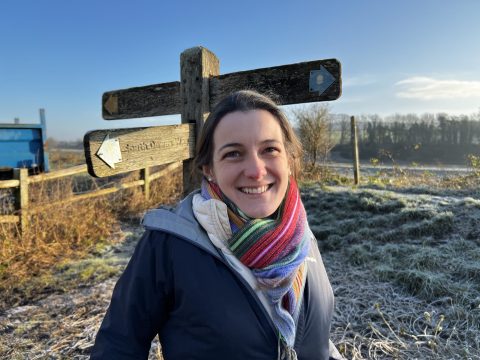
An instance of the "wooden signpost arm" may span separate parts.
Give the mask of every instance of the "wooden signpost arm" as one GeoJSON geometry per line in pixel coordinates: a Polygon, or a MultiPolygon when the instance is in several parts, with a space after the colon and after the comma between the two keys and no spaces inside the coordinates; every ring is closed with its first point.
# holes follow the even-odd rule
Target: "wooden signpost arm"
{"type": "Polygon", "coordinates": [[[271,94],[275,97],[276,104],[283,105],[323,101],[329,101],[337,99],[341,95],[340,64],[336,59],[330,59],[326,60],[320,60],[245,71],[221,75],[210,79],[210,97],[211,105],[214,105],[225,96],[236,91],[247,89],[254,90],[268,95],[271,94]],[[323,67],[330,77],[331,84],[325,90],[320,93],[308,88],[312,70],[317,70],[323,67]]]}
{"type": "Polygon", "coordinates": [[[102,115],[105,120],[124,119],[178,114],[181,107],[180,99],[179,95],[180,91],[180,81],[164,83],[113,91],[105,92],[102,97],[102,115]]]}
{"type": "Polygon", "coordinates": [[[123,129],[98,130],[88,132],[84,138],[85,157],[90,175],[98,177],[104,177],[144,168],[192,158],[195,154],[195,124],[181,124],[176,125],[123,129]]]}
{"type": "MultiPolygon", "coordinates": [[[[323,101],[331,101],[337,99],[341,94],[341,65],[337,59],[326,59],[237,72],[220,75],[213,70],[211,77],[204,77],[202,81],[203,88],[209,89],[210,106],[214,105],[223,97],[237,90],[249,89],[268,94],[273,93],[279,97],[275,99],[279,105],[283,105],[323,101]],[[318,79],[325,83],[324,87],[318,89],[309,87],[310,81],[318,79]]],[[[181,113],[184,105],[181,93],[181,82],[172,82],[105,92],[102,99],[102,110],[103,118],[107,120],[124,119],[168,115],[181,113]]],[[[211,52],[204,48],[199,47],[194,49],[202,49],[206,53],[211,54],[207,58],[214,56],[211,52]]],[[[206,62],[204,66],[212,68],[212,64],[206,62]]],[[[213,64],[219,63],[216,56],[213,64]]],[[[184,54],[193,50],[189,49],[184,54]]]]}

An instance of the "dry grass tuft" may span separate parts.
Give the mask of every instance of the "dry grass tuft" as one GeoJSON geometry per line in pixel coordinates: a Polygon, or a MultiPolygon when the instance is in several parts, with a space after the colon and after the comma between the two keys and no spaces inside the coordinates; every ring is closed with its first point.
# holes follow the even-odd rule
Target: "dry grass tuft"
{"type": "MultiPolygon", "coordinates": [[[[146,200],[141,187],[136,187],[125,190],[121,194],[115,198],[115,206],[114,210],[119,220],[129,222],[138,220],[145,210],[156,207],[160,204],[171,204],[176,202],[182,196],[182,172],[180,168],[167,175],[156,180],[150,184],[150,199],[146,200]]],[[[123,182],[131,182],[139,179],[139,173],[132,173],[120,181],[123,182]]]]}
{"type": "Polygon", "coordinates": [[[70,167],[83,164],[85,163],[85,159],[83,151],[74,151],[76,150],[65,151],[57,149],[51,149],[48,154],[49,156],[49,160],[50,168],[52,171],[70,167]]]}
{"type": "Polygon", "coordinates": [[[376,185],[382,187],[405,188],[418,187],[439,189],[460,190],[470,189],[471,190],[478,188],[480,185],[480,173],[478,167],[469,166],[470,172],[462,174],[449,175],[444,173],[442,176],[441,167],[438,173],[427,170],[422,171],[406,169],[394,164],[391,169],[379,169],[372,175],[363,176],[362,182],[365,184],[376,185]]]}
{"type": "MultiPolygon", "coordinates": [[[[24,233],[20,234],[17,228],[5,226],[0,226],[0,256],[1,262],[0,285],[3,301],[2,307],[23,304],[38,295],[49,292],[52,280],[50,274],[57,264],[67,260],[84,256],[106,242],[118,228],[115,215],[106,198],[97,198],[92,200],[69,204],[62,204],[49,208],[30,217],[29,225],[24,233]]],[[[70,184],[67,179],[57,187],[32,187],[31,196],[33,204],[42,205],[52,201],[57,201],[70,193],[69,188],[70,184]]]]}
{"type": "Polygon", "coordinates": [[[336,185],[344,184],[349,184],[353,181],[346,176],[340,175],[331,168],[325,165],[315,165],[313,166],[304,162],[303,161],[301,171],[299,179],[299,183],[303,186],[303,185],[308,186],[320,183],[323,184],[336,185]]]}

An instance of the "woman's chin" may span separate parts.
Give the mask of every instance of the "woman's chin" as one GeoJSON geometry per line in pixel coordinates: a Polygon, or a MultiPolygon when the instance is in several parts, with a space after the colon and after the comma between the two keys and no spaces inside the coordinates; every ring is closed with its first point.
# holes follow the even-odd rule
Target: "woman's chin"
{"type": "Polygon", "coordinates": [[[256,206],[250,207],[240,208],[244,214],[245,214],[251,218],[257,218],[255,219],[265,218],[271,216],[276,210],[270,205],[266,204],[266,206],[262,206],[257,204],[256,206]]]}
{"type": "Polygon", "coordinates": [[[270,216],[275,213],[282,201],[283,197],[278,194],[273,188],[261,194],[248,194],[240,193],[234,194],[237,196],[230,198],[240,210],[245,214],[251,218],[265,218],[270,216]]]}

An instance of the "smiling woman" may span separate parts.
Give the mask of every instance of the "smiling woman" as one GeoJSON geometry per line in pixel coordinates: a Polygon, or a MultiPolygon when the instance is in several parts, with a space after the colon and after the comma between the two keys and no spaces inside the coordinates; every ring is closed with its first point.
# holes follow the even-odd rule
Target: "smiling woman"
{"type": "Polygon", "coordinates": [[[128,359],[147,358],[152,338],[159,333],[164,359],[339,359],[343,358],[328,339],[333,308],[333,293],[314,237],[308,226],[307,219],[296,182],[301,147],[285,115],[271,99],[253,91],[239,91],[222,100],[209,115],[197,144],[196,166],[204,175],[201,188],[188,196],[174,210],[158,209],[148,212],[142,221],[146,231],[114,291],[109,309],[98,333],[91,359],[128,359]]]}

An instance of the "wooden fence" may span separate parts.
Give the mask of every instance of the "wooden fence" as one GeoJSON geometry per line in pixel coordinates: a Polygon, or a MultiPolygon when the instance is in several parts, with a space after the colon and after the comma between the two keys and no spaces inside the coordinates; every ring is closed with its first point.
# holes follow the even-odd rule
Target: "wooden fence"
{"type": "Polygon", "coordinates": [[[29,184],[42,182],[80,174],[87,173],[87,165],[81,165],[48,173],[32,176],[28,176],[28,169],[14,169],[14,179],[8,180],[0,181],[0,189],[6,189],[15,188],[15,199],[16,215],[0,215],[0,223],[18,223],[22,232],[28,227],[29,216],[56,205],[64,204],[110,194],[114,193],[121,190],[139,186],[143,186],[143,191],[147,200],[150,196],[150,182],[168,174],[174,170],[182,166],[182,162],[174,162],[157,172],[151,173],[151,168],[140,169],[140,179],[125,183],[115,183],[107,188],[91,191],[86,193],[76,194],[64,199],[46,204],[30,206],[29,199],[29,184]]]}

